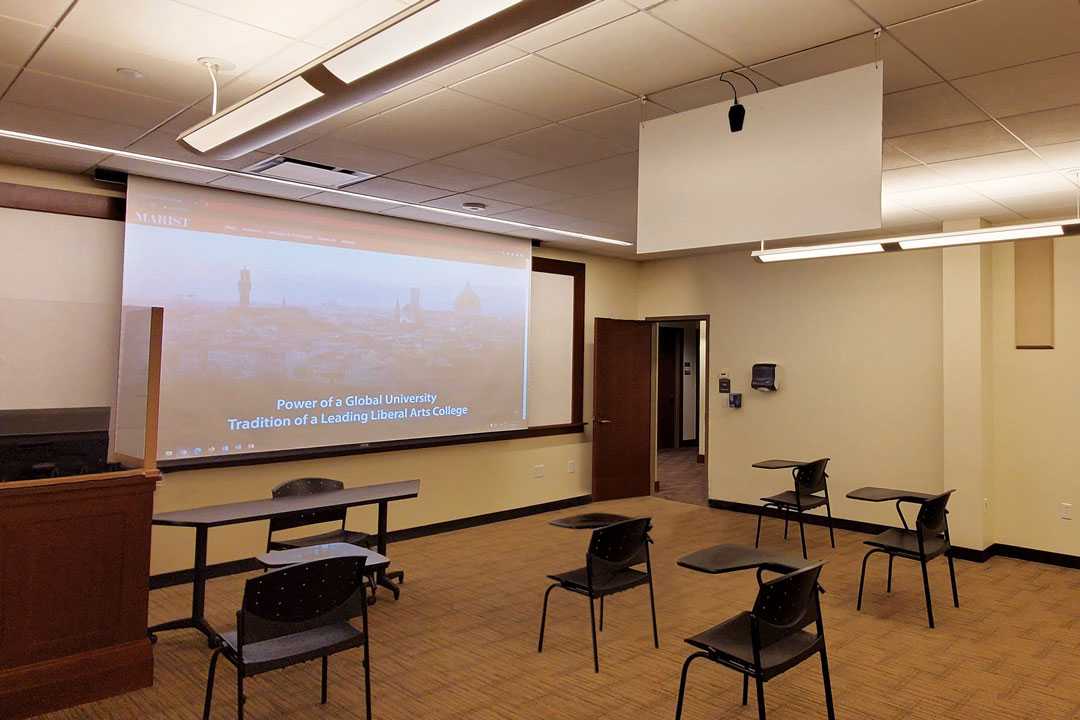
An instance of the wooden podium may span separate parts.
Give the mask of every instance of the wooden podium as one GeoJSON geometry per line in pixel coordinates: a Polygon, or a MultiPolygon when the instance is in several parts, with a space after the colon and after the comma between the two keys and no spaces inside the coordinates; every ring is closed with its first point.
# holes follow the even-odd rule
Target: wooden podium
{"type": "Polygon", "coordinates": [[[150,533],[154,490],[160,475],[156,469],[145,469],[0,484],[0,719],[22,718],[152,685],[154,660],[146,630],[147,622],[150,533]]]}

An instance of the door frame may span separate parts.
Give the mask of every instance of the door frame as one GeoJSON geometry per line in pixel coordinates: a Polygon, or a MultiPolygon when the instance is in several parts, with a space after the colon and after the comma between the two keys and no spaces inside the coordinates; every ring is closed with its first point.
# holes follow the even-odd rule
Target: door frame
{"type": "MultiPolygon", "coordinates": [[[[704,383],[699,380],[698,387],[699,399],[698,406],[700,414],[701,393],[704,393],[704,416],[698,418],[698,430],[699,450],[704,439],[704,452],[699,451],[697,461],[707,465],[711,445],[708,430],[709,426],[711,397],[710,389],[711,375],[711,314],[691,314],[687,315],[655,316],[646,316],[644,320],[653,323],[654,347],[658,347],[658,335],[660,322],[705,322],[705,362],[704,383]]],[[[658,462],[655,438],[655,426],[657,422],[658,408],[656,390],[658,378],[658,356],[654,348],[652,367],[654,392],[653,413],[654,434],[653,449],[653,464],[652,473],[654,494],[659,490],[657,467],[658,462]]]]}

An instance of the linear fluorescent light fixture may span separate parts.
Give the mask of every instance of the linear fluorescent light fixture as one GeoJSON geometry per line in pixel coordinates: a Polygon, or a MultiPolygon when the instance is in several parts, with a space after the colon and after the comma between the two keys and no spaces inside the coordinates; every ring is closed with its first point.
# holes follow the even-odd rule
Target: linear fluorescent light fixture
{"type": "Polygon", "coordinates": [[[905,237],[891,239],[890,242],[896,242],[901,248],[906,250],[998,242],[1034,238],[1060,236],[1064,235],[1066,226],[1077,224],[1080,220],[1061,221],[1061,222],[1011,226],[905,237]]]}
{"type": "Polygon", "coordinates": [[[181,133],[177,141],[190,151],[219,159],[231,159],[260,148],[327,119],[588,4],[595,0],[420,0],[398,14],[283,79],[181,133]]]}
{"type": "Polygon", "coordinates": [[[0,128],[0,138],[109,155],[165,166],[252,179],[277,185],[310,190],[314,193],[323,193],[419,209],[433,214],[467,218],[472,222],[492,223],[497,226],[546,232],[565,237],[619,246],[631,246],[633,242],[509,220],[490,216],[478,217],[475,213],[459,211],[378,197],[310,183],[248,172],[177,160],[96,145],[9,130],[0,128]]]}
{"type": "Polygon", "coordinates": [[[754,251],[750,254],[757,260],[765,263],[772,262],[810,259],[827,257],[859,255],[884,252],[881,242],[863,242],[861,243],[846,243],[779,248],[771,250],[764,250],[754,251]]]}

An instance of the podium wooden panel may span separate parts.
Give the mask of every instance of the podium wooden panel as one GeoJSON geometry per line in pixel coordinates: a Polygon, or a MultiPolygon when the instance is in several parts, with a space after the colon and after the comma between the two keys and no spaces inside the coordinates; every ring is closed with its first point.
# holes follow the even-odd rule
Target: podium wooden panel
{"type": "Polygon", "coordinates": [[[154,488],[161,475],[156,469],[138,469],[111,473],[0,483],[0,718],[23,718],[152,685],[153,657],[146,631],[151,523],[154,488]]]}

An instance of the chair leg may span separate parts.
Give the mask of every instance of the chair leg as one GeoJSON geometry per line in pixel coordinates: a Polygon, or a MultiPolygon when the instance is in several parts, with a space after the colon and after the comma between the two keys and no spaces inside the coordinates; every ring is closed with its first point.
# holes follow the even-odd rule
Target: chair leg
{"type": "Polygon", "coordinates": [[[652,577],[650,568],[648,580],[651,613],[654,639],[654,647],[659,649],[659,641],[654,594],[652,577]]]}
{"type": "Polygon", "coordinates": [[[604,600],[604,596],[600,596],[600,606],[599,627],[599,631],[603,633],[604,621],[604,609],[605,605],[604,600]]]}
{"type": "Polygon", "coordinates": [[[921,559],[920,564],[922,573],[927,614],[929,627],[932,629],[935,628],[932,607],[932,603],[926,561],[921,559]]]}
{"type": "Polygon", "coordinates": [[[322,670],[321,693],[321,704],[326,704],[328,699],[328,685],[327,681],[328,671],[328,656],[322,656],[322,670]]]}
{"type": "Polygon", "coordinates": [[[590,617],[592,640],[594,663],[594,672],[599,673],[599,668],[597,642],[597,635],[595,613],[595,603],[593,597],[590,596],[590,617]]]}
{"type": "Polygon", "coordinates": [[[892,578],[893,564],[894,556],[890,554],[889,557],[888,568],[887,591],[889,593],[891,593],[892,585],[892,578]]]}
{"type": "Polygon", "coordinates": [[[797,517],[799,525],[801,545],[802,545],[802,554],[804,559],[808,559],[807,556],[807,550],[805,540],[805,536],[803,518],[801,512],[797,512],[797,517]]]}
{"type": "Polygon", "coordinates": [[[955,574],[954,561],[950,550],[946,555],[948,562],[954,602],[954,607],[958,608],[960,607],[959,603],[956,579],[955,574]]]}
{"type": "Polygon", "coordinates": [[[759,720],[766,720],[766,715],[764,695],[764,683],[761,677],[759,676],[755,678],[756,684],[756,689],[758,712],[759,720]]]}
{"type": "Polygon", "coordinates": [[[857,603],[857,611],[861,610],[861,606],[867,563],[870,556],[874,554],[883,551],[876,549],[872,549],[866,553],[862,562],[862,566],[857,603]]]}
{"type": "Polygon", "coordinates": [[[788,530],[789,526],[789,519],[790,511],[785,508],[783,512],[784,512],[784,519],[785,523],[784,528],[784,540],[787,541],[789,534],[788,530]]]}
{"type": "Polygon", "coordinates": [[[763,516],[765,507],[763,504],[759,509],[759,514],[757,524],[757,529],[755,541],[755,548],[759,547],[760,536],[763,516]]]}
{"type": "Polygon", "coordinates": [[[745,706],[748,704],[749,675],[745,674],[743,675],[742,694],[742,705],[745,706]]]}
{"type": "Polygon", "coordinates": [[[823,643],[820,655],[821,659],[822,674],[824,687],[827,711],[828,720],[835,720],[835,716],[830,678],[828,666],[827,653],[823,643]]]}
{"type": "Polygon", "coordinates": [[[681,677],[676,709],[675,720],[680,720],[681,718],[684,700],[684,696],[687,680],[688,671],[691,664],[695,659],[699,658],[708,657],[706,653],[702,652],[697,652],[692,654],[685,660],[682,668],[681,677]]]}
{"type": "Polygon", "coordinates": [[[243,690],[244,682],[244,678],[242,670],[238,668],[237,671],[237,716],[238,720],[243,720],[244,716],[244,706],[246,701],[243,690]]]}
{"type": "Polygon", "coordinates": [[[560,585],[556,583],[547,588],[545,592],[544,597],[538,645],[538,653],[542,653],[543,648],[544,636],[546,621],[546,613],[548,605],[548,600],[551,591],[560,585]]]}
{"type": "Polygon", "coordinates": [[[364,656],[363,663],[364,669],[365,691],[365,697],[366,719],[371,720],[372,715],[371,686],[371,665],[369,644],[369,640],[365,631],[364,645],[363,643],[364,656]]]}
{"type": "Polygon", "coordinates": [[[210,661],[206,690],[204,705],[203,720],[209,720],[210,716],[217,662],[221,653],[221,648],[219,647],[212,653],[210,661]]]}
{"type": "Polygon", "coordinates": [[[831,505],[827,500],[826,504],[828,523],[831,548],[835,549],[836,545],[834,536],[833,519],[831,513],[831,505]]]}

